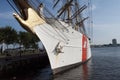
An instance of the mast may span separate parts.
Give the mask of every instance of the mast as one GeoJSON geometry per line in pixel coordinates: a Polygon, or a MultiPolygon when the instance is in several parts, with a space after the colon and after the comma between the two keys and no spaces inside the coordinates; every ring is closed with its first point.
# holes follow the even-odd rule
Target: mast
{"type": "MultiPolygon", "coordinates": [[[[79,2],[78,0],[63,0],[64,3],[63,6],[58,10],[58,16],[56,17],[61,18],[62,15],[65,14],[66,16],[64,17],[68,21],[68,23],[74,23],[74,22],[77,22],[79,18],[78,17],[81,17],[79,15],[81,15],[81,12],[87,7],[84,5],[84,6],[80,7],[79,2]],[[79,7],[80,7],[80,8],[79,7]],[[66,13],[67,12],[67,13],[66,13]],[[74,21],[75,20],[75,21],[74,21]]],[[[54,4],[54,9],[60,1],[60,0],[57,0],[56,3],[54,4]]]]}
{"type": "MultiPolygon", "coordinates": [[[[84,1],[80,0],[53,0],[56,1],[54,5],[53,4],[54,9],[55,7],[58,8],[59,8],[57,12],[58,13],[57,18],[59,18],[65,22],[67,22],[70,26],[71,24],[72,28],[76,29],[75,30],[80,32],[86,35],[87,35],[87,30],[85,29],[88,29],[84,26],[86,26],[85,24],[87,23],[87,27],[90,26],[88,27],[92,26],[88,24],[91,24],[89,23],[90,21],[88,20],[92,20],[89,18],[91,18],[91,14],[90,14],[91,12],[89,11],[91,3],[90,1],[92,0],[82,0],[84,1]],[[62,5],[59,3],[62,2],[62,5]],[[88,15],[83,15],[83,14],[87,14],[88,15]]],[[[89,34],[89,31],[88,32],[89,34]]]]}
{"type": "MultiPolygon", "coordinates": [[[[46,19],[48,17],[49,18],[53,17],[52,18],[58,19],[58,23],[59,21],[60,20],[68,24],[74,29],[77,31],[82,32],[80,33],[86,34],[86,30],[85,26],[87,25],[83,24],[88,20],[91,20],[89,16],[90,16],[92,15],[88,13],[88,14],[89,15],[84,17],[83,13],[87,10],[90,9],[91,2],[90,1],[92,0],[53,0],[52,3],[53,1],[52,9],[46,9],[51,7],[47,6],[46,7],[46,3],[44,9],[44,15],[46,19]],[[52,14],[51,12],[55,12],[55,15],[54,13],[52,14]],[[53,9],[54,7],[54,11],[53,9]],[[56,14],[57,12],[57,16],[56,14]]],[[[37,14],[38,12],[38,5],[41,3],[45,4],[43,3],[46,1],[34,0],[25,0],[35,11],[36,9],[37,14]]],[[[14,9],[21,16],[26,18],[20,9],[20,8],[18,5],[17,8],[14,9]]],[[[15,3],[22,0],[8,0],[9,2],[11,1],[17,5],[19,3],[15,3]]],[[[90,27],[91,25],[88,21],[89,25],[90,27]]]]}

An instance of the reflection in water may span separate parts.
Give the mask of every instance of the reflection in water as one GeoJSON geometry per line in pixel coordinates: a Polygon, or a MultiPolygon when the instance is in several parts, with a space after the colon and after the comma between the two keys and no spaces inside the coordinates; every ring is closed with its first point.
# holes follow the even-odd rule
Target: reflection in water
{"type": "MultiPolygon", "coordinates": [[[[63,73],[56,75],[57,76],[52,75],[52,71],[50,67],[50,65],[48,65],[45,67],[41,69],[35,69],[37,68],[33,69],[32,69],[26,72],[26,70],[20,71],[22,72],[17,75],[10,76],[10,77],[6,79],[7,78],[1,80],[14,80],[13,79],[15,78],[17,80],[88,80],[89,76],[90,78],[91,71],[91,67],[92,59],[90,60],[86,63],[82,64],[78,66],[63,73]]],[[[2,79],[0,77],[0,80],[2,79]]]]}
{"type": "Polygon", "coordinates": [[[82,67],[82,73],[83,71],[82,76],[83,80],[87,80],[88,76],[88,68],[87,64],[83,64],[82,67]]]}
{"type": "Polygon", "coordinates": [[[50,65],[47,66],[42,69],[38,68],[39,69],[35,68],[28,70],[30,71],[25,71],[25,68],[20,75],[16,75],[10,77],[10,78],[1,79],[0,77],[0,80],[13,80],[13,77],[15,76],[16,78],[16,80],[119,80],[120,78],[120,63],[119,65],[120,61],[120,47],[107,47],[105,48],[93,48],[92,51],[92,59],[88,61],[88,62],[77,67],[73,69],[71,69],[63,73],[56,76],[54,76],[53,77],[52,72],[50,68],[50,65]],[[23,73],[24,72],[26,73],[23,73]]]}
{"type": "Polygon", "coordinates": [[[91,66],[92,60],[89,60],[88,62],[81,65],[77,67],[65,72],[54,77],[54,80],[88,80],[89,76],[90,78],[91,70],[91,66]]]}
{"type": "Polygon", "coordinates": [[[82,66],[82,75],[81,73],[82,77],[82,80],[88,80],[88,78],[89,78],[91,73],[91,69],[92,59],[90,60],[86,63],[80,66],[82,66]]]}

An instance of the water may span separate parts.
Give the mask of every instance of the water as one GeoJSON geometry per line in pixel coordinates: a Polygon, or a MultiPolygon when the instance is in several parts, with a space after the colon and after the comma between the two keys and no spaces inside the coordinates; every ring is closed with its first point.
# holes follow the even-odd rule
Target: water
{"type": "Polygon", "coordinates": [[[93,54],[93,56],[91,68],[92,71],[90,72],[92,72],[89,80],[116,80],[120,79],[119,76],[120,78],[120,63],[119,65],[120,59],[120,47],[110,47],[106,48],[97,48],[92,50],[93,54]]]}
{"type": "Polygon", "coordinates": [[[107,47],[105,48],[92,48],[92,59],[85,64],[83,64],[80,66],[63,73],[58,75],[54,76],[51,74],[51,70],[49,65],[45,67],[42,69],[34,69],[23,74],[12,76],[8,78],[0,79],[1,80],[13,80],[13,78],[16,78],[16,80],[119,80],[120,74],[120,47],[107,47]]]}

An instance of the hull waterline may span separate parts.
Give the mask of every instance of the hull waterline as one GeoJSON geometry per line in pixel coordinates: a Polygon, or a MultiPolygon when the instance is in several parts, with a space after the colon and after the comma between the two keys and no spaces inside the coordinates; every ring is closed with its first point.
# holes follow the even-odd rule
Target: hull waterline
{"type": "Polygon", "coordinates": [[[35,27],[34,30],[35,31],[37,36],[39,37],[43,44],[47,52],[48,57],[50,62],[51,67],[53,71],[53,74],[55,74],[66,70],[84,62],[85,62],[91,58],[91,53],[90,46],[88,38],[84,35],[76,31],[70,27],[68,27],[68,31],[63,30],[62,34],[63,33],[65,34],[63,35],[59,33],[62,33],[58,31],[62,31],[62,30],[55,31],[55,28],[46,23],[35,27]],[[58,50],[60,51],[57,51],[58,50]]]}

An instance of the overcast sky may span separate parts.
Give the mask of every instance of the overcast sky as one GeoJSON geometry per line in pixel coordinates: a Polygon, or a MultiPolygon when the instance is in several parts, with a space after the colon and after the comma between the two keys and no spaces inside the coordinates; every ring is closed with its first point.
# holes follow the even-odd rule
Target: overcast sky
{"type": "MultiPolygon", "coordinates": [[[[93,44],[107,44],[111,43],[112,39],[115,38],[117,39],[118,43],[120,43],[120,0],[92,0],[93,10],[93,37],[93,44]]],[[[8,25],[13,27],[17,30],[23,30],[22,27],[20,27],[16,20],[13,18],[12,13],[14,12],[7,2],[5,1],[7,0],[0,0],[0,27],[2,27],[8,25]]]]}
{"type": "Polygon", "coordinates": [[[117,39],[118,43],[120,43],[120,0],[93,0],[92,3],[93,1],[93,5],[95,9],[93,11],[93,25],[94,23],[93,29],[94,33],[93,31],[94,35],[94,43],[97,44],[104,44],[108,43],[107,44],[111,43],[112,39],[115,38],[117,39]]]}

